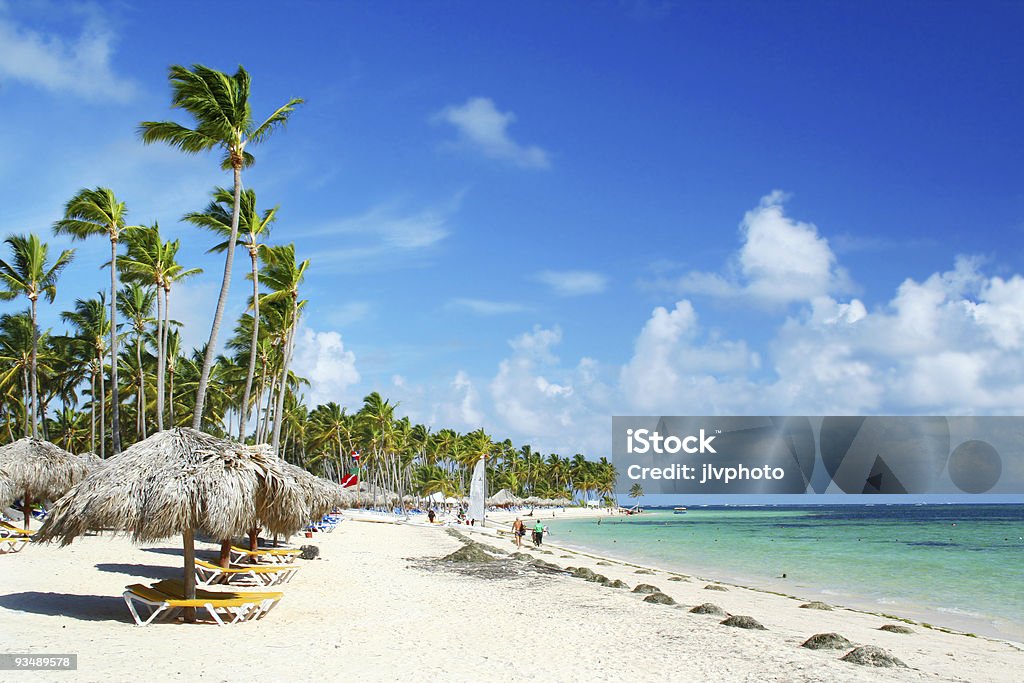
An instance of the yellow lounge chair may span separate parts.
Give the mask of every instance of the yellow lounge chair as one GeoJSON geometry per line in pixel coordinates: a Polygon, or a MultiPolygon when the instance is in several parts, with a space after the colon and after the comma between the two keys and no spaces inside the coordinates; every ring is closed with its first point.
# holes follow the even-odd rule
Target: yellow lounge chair
{"type": "Polygon", "coordinates": [[[255,551],[235,546],[231,546],[231,562],[240,564],[247,563],[290,564],[302,555],[302,550],[293,548],[259,548],[255,551]]]}
{"type": "Polygon", "coordinates": [[[300,567],[294,564],[288,565],[249,565],[226,568],[196,558],[195,563],[196,581],[198,586],[207,587],[218,584],[227,585],[241,585],[270,586],[286,583],[291,580],[300,567]]]}
{"type": "Polygon", "coordinates": [[[17,552],[30,542],[35,532],[17,527],[7,522],[0,521],[0,553],[12,553],[17,552]]]}
{"type": "MultiPolygon", "coordinates": [[[[251,615],[247,619],[259,619],[266,615],[285,595],[281,592],[245,591],[211,591],[196,587],[196,598],[230,599],[234,598],[251,600],[258,607],[251,615]]],[[[152,584],[152,588],[171,597],[180,598],[184,596],[184,582],[179,579],[165,579],[152,584]]]]}
{"type": "Polygon", "coordinates": [[[188,600],[178,597],[174,597],[143,584],[136,584],[126,587],[123,597],[137,625],[142,626],[148,625],[162,615],[167,618],[185,608],[204,608],[218,625],[234,624],[252,617],[253,610],[258,610],[259,601],[248,598],[231,597],[226,598],[197,595],[196,599],[188,600]],[[136,608],[136,603],[147,607],[150,611],[146,617],[141,616],[136,608]],[[226,623],[221,614],[228,618],[226,623]]]}

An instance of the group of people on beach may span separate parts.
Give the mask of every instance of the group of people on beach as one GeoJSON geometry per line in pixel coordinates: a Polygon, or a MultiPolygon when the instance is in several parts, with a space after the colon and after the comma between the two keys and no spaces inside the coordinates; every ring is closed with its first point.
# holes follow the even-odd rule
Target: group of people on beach
{"type": "MultiPolygon", "coordinates": [[[[517,547],[522,547],[522,539],[526,533],[526,525],[518,516],[512,524],[512,529],[514,541],[517,547]]],[[[532,527],[532,540],[536,548],[542,545],[544,534],[548,532],[548,528],[538,519],[532,527]]]]}

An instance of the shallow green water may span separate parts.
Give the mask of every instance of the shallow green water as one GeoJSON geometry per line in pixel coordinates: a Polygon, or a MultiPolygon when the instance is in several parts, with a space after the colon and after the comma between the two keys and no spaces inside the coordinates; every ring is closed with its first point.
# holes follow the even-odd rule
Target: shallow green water
{"type": "Polygon", "coordinates": [[[870,506],[693,508],[682,516],[668,511],[652,511],[639,516],[569,521],[550,520],[551,541],[658,566],[853,607],[908,617],[971,632],[1024,641],[1024,506],[925,505],[921,506],[870,506]]]}

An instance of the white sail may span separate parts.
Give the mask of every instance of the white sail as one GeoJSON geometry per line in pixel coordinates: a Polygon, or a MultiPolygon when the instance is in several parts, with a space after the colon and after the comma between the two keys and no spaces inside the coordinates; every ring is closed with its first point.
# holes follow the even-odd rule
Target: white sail
{"type": "Polygon", "coordinates": [[[476,520],[478,524],[483,525],[485,514],[486,484],[485,459],[482,459],[477,462],[473,471],[469,500],[468,518],[476,520]]]}

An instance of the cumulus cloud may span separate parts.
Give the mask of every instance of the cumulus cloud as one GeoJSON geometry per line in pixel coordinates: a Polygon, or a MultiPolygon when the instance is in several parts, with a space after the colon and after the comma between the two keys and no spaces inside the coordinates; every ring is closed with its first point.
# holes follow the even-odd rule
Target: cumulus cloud
{"type": "Polygon", "coordinates": [[[559,271],[547,270],[535,275],[535,279],[551,287],[555,293],[561,296],[574,296],[599,293],[605,290],[607,283],[607,277],[597,272],[578,270],[559,271]]]}
{"type": "Polygon", "coordinates": [[[696,313],[690,300],[683,300],[676,303],[671,311],[663,307],[656,307],[635,341],[633,356],[620,371],[620,389],[625,402],[631,409],[668,414],[679,414],[721,404],[721,398],[728,395],[730,403],[740,400],[743,394],[732,380],[724,384],[721,379],[744,375],[760,366],[760,356],[748,350],[745,343],[712,338],[701,341],[696,313]],[[723,386],[723,391],[711,391],[716,386],[723,386]]]}
{"type": "Polygon", "coordinates": [[[107,22],[94,13],[88,14],[78,36],[69,39],[56,34],[29,28],[16,22],[0,4],[0,80],[16,81],[37,86],[58,94],[72,94],[86,99],[105,102],[125,102],[134,97],[137,88],[133,82],[114,73],[111,62],[116,39],[107,22]]]}
{"type": "Polygon", "coordinates": [[[318,332],[302,324],[296,336],[293,366],[295,373],[310,380],[308,400],[312,406],[332,401],[343,404],[356,397],[349,396],[348,389],[359,382],[361,378],[357,368],[355,354],[345,348],[341,334],[335,331],[318,332]]]}
{"type": "Polygon", "coordinates": [[[775,191],[762,198],[758,206],[745,214],[740,226],[741,247],[722,272],[692,271],[673,281],[659,281],[660,286],[672,288],[677,294],[701,294],[716,297],[744,297],[766,304],[784,304],[792,302],[809,302],[814,298],[848,291],[850,287],[848,275],[837,263],[837,259],[826,238],[820,235],[815,225],[790,218],[784,212],[785,193],[775,191]]]}
{"type": "Polygon", "coordinates": [[[463,144],[478,151],[487,157],[507,162],[526,168],[547,169],[550,165],[547,151],[538,146],[521,144],[511,138],[508,128],[516,119],[515,113],[499,111],[491,99],[483,97],[469,98],[463,105],[450,105],[435,115],[433,120],[447,123],[455,127],[463,144]]]}

